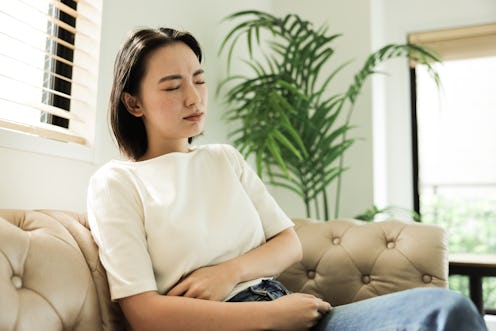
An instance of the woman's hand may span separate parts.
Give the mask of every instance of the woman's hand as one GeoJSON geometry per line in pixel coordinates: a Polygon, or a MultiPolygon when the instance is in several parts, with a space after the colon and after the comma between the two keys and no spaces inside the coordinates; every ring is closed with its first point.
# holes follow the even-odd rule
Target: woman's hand
{"type": "Polygon", "coordinates": [[[221,301],[229,294],[239,281],[235,278],[235,273],[230,270],[229,269],[226,264],[221,264],[217,265],[200,268],[192,272],[173,287],[167,294],[171,296],[182,296],[192,298],[221,301]]]}
{"type": "Polygon", "coordinates": [[[321,299],[309,294],[297,293],[284,296],[268,303],[271,304],[270,315],[273,319],[268,329],[275,330],[300,331],[307,330],[316,325],[323,315],[331,310],[331,305],[321,299]]]}

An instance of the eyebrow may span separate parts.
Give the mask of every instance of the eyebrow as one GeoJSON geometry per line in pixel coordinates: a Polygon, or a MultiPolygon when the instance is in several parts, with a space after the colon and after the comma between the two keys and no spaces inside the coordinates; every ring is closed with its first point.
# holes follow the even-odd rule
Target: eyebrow
{"type": "MultiPolygon", "coordinates": [[[[183,78],[182,76],[177,74],[172,74],[174,75],[163,76],[165,77],[160,78],[158,82],[159,84],[166,81],[175,80],[179,80],[183,78]]],[[[202,69],[198,69],[193,73],[193,77],[195,77],[204,73],[204,70],[202,69]]]]}

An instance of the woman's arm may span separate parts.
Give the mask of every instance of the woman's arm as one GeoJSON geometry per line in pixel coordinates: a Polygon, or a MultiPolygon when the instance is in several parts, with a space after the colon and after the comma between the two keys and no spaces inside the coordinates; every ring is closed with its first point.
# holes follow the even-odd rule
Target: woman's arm
{"type": "Polygon", "coordinates": [[[293,228],[289,228],[279,233],[267,241],[267,243],[256,248],[239,257],[226,262],[237,276],[240,282],[258,278],[259,277],[277,275],[295,263],[300,261],[302,257],[302,246],[293,228]]]}
{"type": "Polygon", "coordinates": [[[329,304],[311,295],[305,294],[292,294],[273,301],[232,303],[161,295],[156,292],[146,292],[125,298],[120,299],[119,303],[134,331],[165,331],[170,330],[175,331],[190,330],[215,331],[273,330],[307,330],[318,322],[322,315],[331,309],[329,304]]]}
{"type": "Polygon", "coordinates": [[[278,274],[293,264],[301,260],[302,254],[301,244],[293,228],[289,228],[282,231],[270,239],[264,244],[240,256],[220,264],[214,266],[210,266],[198,269],[186,277],[166,294],[173,296],[183,296],[187,297],[220,301],[224,299],[238,283],[255,279],[262,277],[270,277],[278,274]]]}
{"type": "Polygon", "coordinates": [[[216,266],[201,268],[194,272],[180,283],[166,295],[161,295],[156,292],[146,292],[118,300],[127,319],[135,331],[164,331],[171,330],[176,331],[189,330],[216,331],[273,330],[301,331],[308,330],[318,322],[324,313],[328,312],[331,308],[330,304],[312,295],[299,293],[287,295],[273,301],[259,302],[220,302],[231,289],[233,285],[226,286],[226,284],[236,284],[242,281],[277,274],[301,258],[301,245],[293,229],[289,228],[276,235],[265,244],[243,255],[216,266]]]}

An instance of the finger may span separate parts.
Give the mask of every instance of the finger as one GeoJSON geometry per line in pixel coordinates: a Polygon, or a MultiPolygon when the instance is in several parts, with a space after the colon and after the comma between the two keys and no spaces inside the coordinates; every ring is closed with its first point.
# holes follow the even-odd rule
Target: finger
{"type": "Polygon", "coordinates": [[[211,296],[211,294],[207,291],[201,291],[198,289],[190,288],[182,295],[185,297],[199,299],[210,300],[211,296]]]}
{"type": "Polygon", "coordinates": [[[289,294],[291,295],[300,296],[301,298],[318,299],[320,299],[311,294],[305,293],[292,293],[294,294],[289,294]]]}
{"type": "Polygon", "coordinates": [[[332,308],[332,306],[327,302],[323,301],[319,303],[318,308],[318,312],[323,314],[329,312],[332,308]]]}
{"type": "Polygon", "coordinates": [[[180,283],[173,287],[166,295],[173,296],[184,296],[187,291],[188,291],[189,287],[184,282],[180,282],[180,283]]]}
{"type": "Polygon", "coordinates": [[[183,295],[184,297],[195,298],[201,298],[201,294],[196,290],[190,287],[183,295]]]}

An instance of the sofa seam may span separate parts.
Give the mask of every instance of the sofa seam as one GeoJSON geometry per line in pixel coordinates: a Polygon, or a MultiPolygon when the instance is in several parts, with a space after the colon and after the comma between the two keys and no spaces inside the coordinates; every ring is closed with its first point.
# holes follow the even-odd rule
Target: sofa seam
{"type": "MultiPolygon", "coordinates": [[[[424,275],[426,273],[421,272],[421,271],[403,251],[399,248],[397,248],[396,251],[404,257],[408,262],[420,275],[424,275]]],[[[397,241],[399,237],[402,233],[408,226],[408,224],[403,224],[402,228],[401,229],[398,233],[396,237],[395,236],[395,241],[397,241]]]]}
{"type": "MultiPolygon", "coordinates": [[[[78,312],[76,317],[74,320],[74,325],[79,325],[81,321],[81,315],[83,311],[83,307],[85,306],[86,299],[87,299],[90,286],[90,282],[88,280],[85,292],[85,295],[82,301],[81,300],[81,305],[78,312]]],[[[96,300],[99,301],[97,296],[96,300]]],[[[93,281],[93,278],[90,280],[93,281]]],[[[100,308],[100,306],[98,307],[100,308]]],[[[100,309],[98,310],[100,311],[100,309]]],[[[99,302],[98,303],[99,305],[99,302]]]]}
{"type": "MultiPolygon", "coordinates": [[[[370,272],[371,271],[375,268],[375,267],[379,258],[384,254],[385,250],[384,248],[375,258],[373,262],[372,263],[370,272]]],[[[374,285],[371,281],[370,283],[366,285],[373,290],[374,294],[378,295],[378,292],[374,285]]],[[[358,267],[357,263],[351,258],[349,253],[347,251],[347,255],[353,263],[358,272],[359,270],[360,273],[360,269],[358,267]]],[[[384,238],[386,238],[386,242],[387,240],[387,235],[382,224],[379,226],[383,234],[384,238]]],[[[354,302],[357,297],[357,295],[359,291],[357,291],[353,297],[354,302]]],[[[398,234],[402,232],[404,228],[404,226],[399,230],[398,234]]],[[[363,288],[365,286],[362,282],[362,286],[359,288],[363,288]]],[[[411,264],[411,261],[407,259],[410,264],[411,264]]]]}
{"type": "Polygon", "coordinates": [[[65,328],[64,322],[62,318],[62,317],[59,312],[53,304],[45,297],[39,292],[34,289],[26,287],[23,288],[30,291],[31,291],[37,295],[49,305],[55,313],[59,319],[61,323],[65,330],[65,328]]]}

